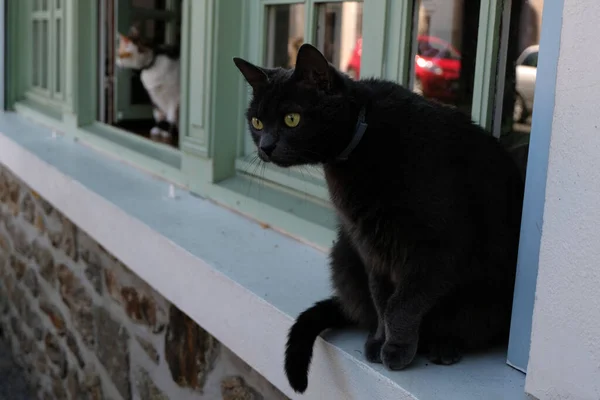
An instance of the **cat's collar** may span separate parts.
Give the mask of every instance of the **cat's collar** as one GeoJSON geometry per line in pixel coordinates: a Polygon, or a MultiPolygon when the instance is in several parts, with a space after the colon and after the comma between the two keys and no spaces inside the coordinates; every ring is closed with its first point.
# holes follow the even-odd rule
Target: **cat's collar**
{"type": "Polygon", "coordinates": [[[366,112],[366,108],[363,106],[360,111],[356,125],[354,134],[350,142],[344,150],[337,156],[336,161],[343,161],[347,160],[352,151],[357,147],[361,140],[364,134],[367,129],[368,125],[365,121],[366,112]]]}
{"type": "Polygon", "coordinates": [[[149,69],[153,67],[156,61],[157,56],[156,53],[153,52],[152,57],[149,63],[141,68],[140,67],[140,71],[148,70],[149,69]]]}

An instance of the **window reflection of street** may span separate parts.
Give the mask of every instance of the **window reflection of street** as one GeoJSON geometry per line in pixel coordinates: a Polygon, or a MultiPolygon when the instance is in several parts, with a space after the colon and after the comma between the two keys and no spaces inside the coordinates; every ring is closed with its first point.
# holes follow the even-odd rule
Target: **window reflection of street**
{"type": "MultiPolygon", "coordinates": [[[[348,1],[344,2],[338,2],[322,3],[317,6],[317,22],[316,45],[323,53],[328,60],[339,69],[348,73],[352,60],[355,55],[357,44],[362,35],[362,24],[363,6],[362,2],[357,2],[348,1]]],[[[355,77],[350,70],[349,76],[355,77]]],[[[360,55],[358,61],[360,65],[360,55]]]]}
{"type": "Polygon", "coordinates": [[[267,22],[267,30],[265,54],[265,60],[264,62],[267,67],[277,67],[290,68],[295,66],[295,58],[298,49],[304,41],[305,8],[303,4],[285,4],[281,5],[268,6],[266,14],[267,22]]]}
{"type": "MultiPolygon", "coordinates": [[[[474,81],[478,26],[479,20],[479,0],[466,1],[462,0],[415,0],[417,13],[416,18],[416,27],[413,31],[413,49],[412,54],[414,58],[412,88],[415,92],[430,99],[458,107],[466,113],[470,113],[474,81]]],[[[350,76],[359,79],[362,50],[362,38],[359,37],[348,62],[345,67],[350,76]]]]}
{"type": "Polygon", "coordinates": [[[415,61],[413,69],[412,89],[427,98],[459,108],[466,113],[470,114],[472,104],[479,19],[479,0],[466,1],[462,0],[415,0],[416,17],[416,28],[413,32],[413,53],[415,61]]]}
{"type": "Polygon", "coordinates": [[[499,88],[503,93],[502,113],[500,121],[494,121],[494,130],[499,132],[501,143],[513,154],[524,176],[526,170],[529,147],[529,138],[531,131],[532,116],[534,108],[534,98],[543,7],[545,0],[514,0],[511,7],[510,26],[508,35],[506,68],[504,88],[499,88]]]}
{"type": "MultiPolygon", "coordinates": [[[[352,59],[356,44],[362,34],[362,18],[363,6],[362,2],[352,1],[332,2],[318,3],[316,7],[316,19],[315,44],[323,53],[330,62],[343,71],[347,71],[347,67],[352,59]]],[[[264,64],[269,67],[280,67],[289,68],[294,67],[296,54],[300,46],[306,41],[304,29],[305,25],[306,9],[304,4],[283,4],[268,6],[266,11],[267,27],[264,64]]]]}

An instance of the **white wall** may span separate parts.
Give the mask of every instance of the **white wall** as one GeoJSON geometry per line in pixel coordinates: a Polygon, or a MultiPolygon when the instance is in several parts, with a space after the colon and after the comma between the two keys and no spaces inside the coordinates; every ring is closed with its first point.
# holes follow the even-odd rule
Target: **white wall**
{"type": "Polygon", "coordinates": [[[551,135],[546,195],[540,254],[539,270],[532,330],[532,341],[526,386],[526,391],[541,399],[582,400],[600,400],[600,80],[600,45],[599,40],[600,0],[564,0],[563,21],[557,74],[555,108],[551,135]]]}

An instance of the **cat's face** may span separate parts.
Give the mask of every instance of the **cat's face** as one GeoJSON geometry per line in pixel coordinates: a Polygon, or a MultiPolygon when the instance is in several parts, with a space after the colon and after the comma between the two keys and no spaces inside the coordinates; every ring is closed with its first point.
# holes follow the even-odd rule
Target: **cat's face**
{"type": "Polygon", "coordinates": [[[135,28],[132,28],[128,35],[119,34],[116,58],[116,65],[121,68],[140,69],[147,65],[149,63],[151,56],[150,48],[144,44],[138,32],[135,28]]]}
{"type": "Polygon", "coordinates": [[[239,58],[233,60],[253,90],[253,96],[246,113],[251,135],[261,159],[283,167],[296,165],[325,163],[334,159],[345,145],[344,141],[356,121],[348,113],[348,99],[344,94],[350,82],[328,62],[320,52],[312,46],[305,44],[299,49],[295,69],[291,70],[278,68],[274,69],[261,68],[239,58]]]}

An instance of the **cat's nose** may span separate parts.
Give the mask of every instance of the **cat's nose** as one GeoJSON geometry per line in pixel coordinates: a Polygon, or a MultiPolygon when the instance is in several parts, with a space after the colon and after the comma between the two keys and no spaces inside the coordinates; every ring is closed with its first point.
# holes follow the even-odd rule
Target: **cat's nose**
{"type": "Polygon", "coordinates": [[[271,155],[276,147],[277,143],[277,142],[276,138],[271,135],[265,135],[263,136],[262,136],[259,142],[259,149],[267,155],[267,156],[271,156],[271,155]]]}

